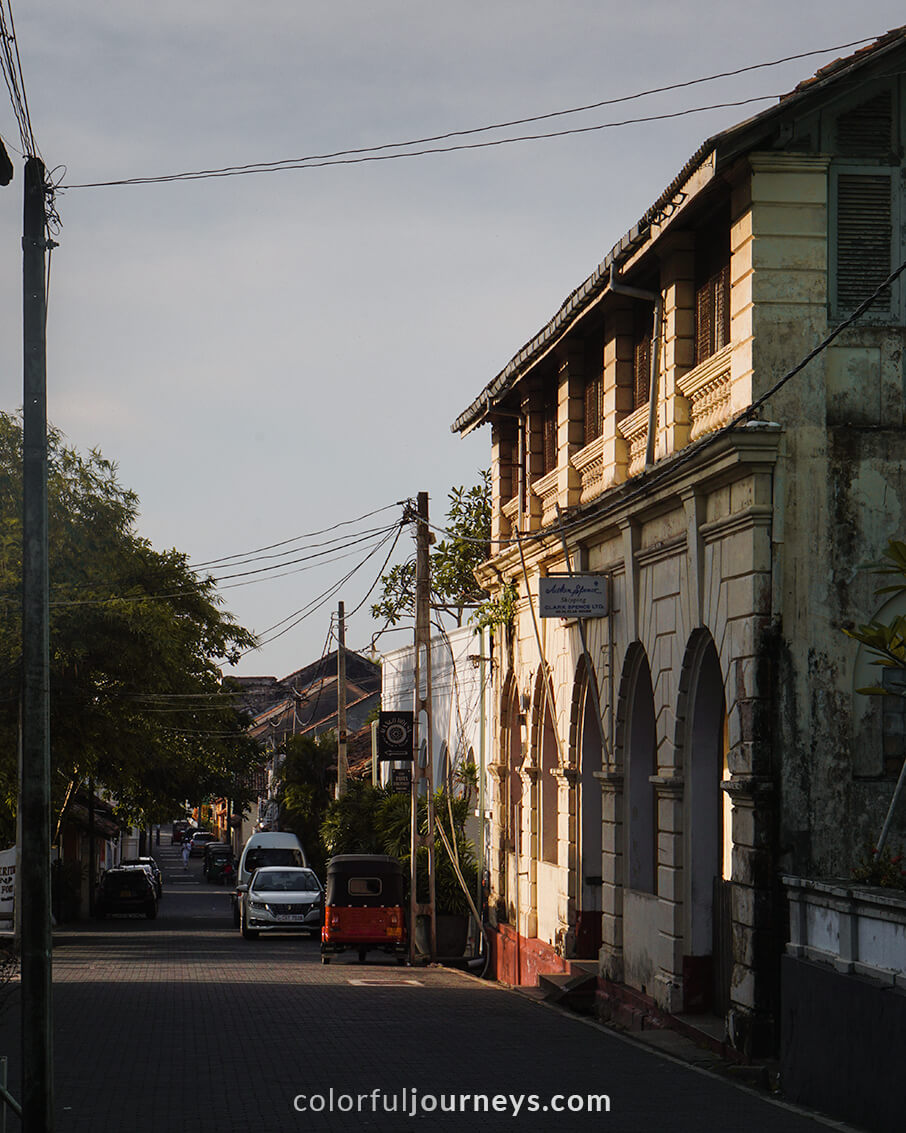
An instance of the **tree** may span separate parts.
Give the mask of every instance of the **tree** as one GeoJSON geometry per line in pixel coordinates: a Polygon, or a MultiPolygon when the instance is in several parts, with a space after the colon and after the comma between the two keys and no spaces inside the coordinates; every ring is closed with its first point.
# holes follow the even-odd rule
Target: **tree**
{"type": "MultiPolygon", "coordinates": [[[[434,547],[430,555],[433,607],[451,615],[458,626],[462,624],[465,611],[480,604],[488,596],[475,579],[474,569],[489,557],[491,529],[490,472],[485,470],[480,473],[479,483],[468,488],[461,486],[453,488],[448,495],[448,508],[445,525],[448,536],[434,547]]],[[[402,618],[414,615],[415,563],[411,560],[394,566],[381,580],[381,600],[371,606],[372,617],[395,626],[402,618]]]]}
{"type": "Polygon", "coordinates": [[[291,736],[285,742],[285,754],[281,769],[278,796],[281,808],[281,826],[296,834],[303,846],[310,864],[321,873],[327,857],[320,830],[333,794],[331,788],[336,779],[337,742],[335,733],[330,731],[314,739],[301,736],[291,736]]]}
{"type": "MultiPolygon", "coordinates": [[[[48,507],[50,587],[50,716],[53,802],[58,813],[70,784],[91,778],[114,794],[126,819],[143,822],[171,817],[182,801],[220,794],[236,798],[248,768],[261,759],[258,747],[247,735],[245,719],[224,687],[217,661],[235,660],[241,650],[254,644],[254,638],[221,609],[213,578],[199,578],[177,550],[157,551],[135,531],[138,497],[118,482],[115,466],[94,449],[84,457],[51,429],[48,440],[48,507]]],[[[17,418],[0,413],[0,834],[10,840],[15,836],[18,710],[21,664],[22,428],[17,418]]]]}

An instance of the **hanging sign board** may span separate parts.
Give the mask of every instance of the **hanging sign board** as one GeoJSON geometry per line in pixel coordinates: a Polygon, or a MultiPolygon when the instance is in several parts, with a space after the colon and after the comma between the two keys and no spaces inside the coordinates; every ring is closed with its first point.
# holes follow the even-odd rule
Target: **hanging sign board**
{"type": "Polygon", "coordinates": [[[378,722],[378,760],[383,761],[412,761],[414,756],[414,714],[410,711],[380,711],[378,722]]]}
{"type": "Polygon", "coordinates": [[[580,574],[553,574],[539,578],[539,611],[541,617],[580,618],[595,618],[608,616],[608,578],[604,574],[580,574]]]}
{"type": "Polygon", "coordinates": [[[12,920],[13,916],[16,874],[17,850],[13,847],[0,853],[0,920],[12,920]]]}
{"type": "Polygon", "coordinates": [[[411,794],[412,774],[410,768],[394,768],[391,772],[391,789],[393,793],[411,794]]]}

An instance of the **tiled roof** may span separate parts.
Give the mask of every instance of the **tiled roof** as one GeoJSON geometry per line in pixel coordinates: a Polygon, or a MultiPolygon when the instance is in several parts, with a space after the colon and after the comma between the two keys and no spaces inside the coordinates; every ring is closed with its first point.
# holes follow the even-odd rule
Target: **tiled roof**
{"type": "Polygon", "coordinates": [[[906,42],[906,25],[891,31],[847,57],[833,61],[799,84],[794,90],[764,111],[709,138],[693,153],[676,176],[633,228],[618,241],[592,274],[566,298],[554,317],[515,355],[501,372],[488,383],[476,399],[451,425],[452,432],[466,432],[483,422],[493,405],[499,402],[533,364],[587,309],[608,286],[612,271],[618,269],[648,239],[652,225],[660,219],[681,187],[710,154],[718,150],[729,156],[735,156],[756,144],[773,126],[775,119],[796,103],[810,98],[843,75],[869,62],[906,42]]]}

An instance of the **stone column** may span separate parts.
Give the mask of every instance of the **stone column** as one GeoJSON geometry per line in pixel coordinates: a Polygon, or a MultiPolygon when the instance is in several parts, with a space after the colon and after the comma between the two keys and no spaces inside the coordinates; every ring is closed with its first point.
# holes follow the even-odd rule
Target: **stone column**
{"type": "Polygon", "coordinates": [[[677,381],[694,366],[695,240],[693,233],[683,233],[669,238],[669,246],[662,260],[661,274],[663,293],[663,350],[661,367],[663,420],[664,431],[659,439],[658,456],[669,455],[685,446],[688,442],[691,427],[690,404],[677,387],[677,381]]]}
{"type": "Polygon", "coordinates": [[[491,890],[489,904],[489,913],[492,923],[496,923],[496,900],[506,894],[507,847],[506,842],[507,804],[506,790],[509,768],[505,763],[494,762],[487,765],[490,781],[492,785],[493,793],[490,803],[491,813],[490,834],[491,848],[491,859],[488,864],[491,874],[491,890]]]}
{"type": "Polygon", "coordinates": [[[491,508],[492,540],[505,540],[511,536],[511,524],[502,512],[503,505],[513,498],[518,489],[518,479],[516,465],[516,435],[518,424],[516,420],[493,421],[491,432],[492,453],[491,464],[491,483],[492,501],[491,508]]]}
{"type": "Polygon", "coordinates": [[[558,854],[559,876],[558,909],[559,935],[563,943],[563,956],[575,956],[576,895],[578,851],[577,840],[576,787],[578,772],[574,765],[559,768],[553,773],[558,785],[558,854]]]}
{"type": "Polygon", "coordinates": [[[520,773],[523,783],[521,844],[518,848],[517,861],[517,885],[519,893],[519,906],[518,931],[526,938],[537,937],[537,862],[539,849],[538,810],[537,800],[539,768],[532,766],[523,766],[520,773]]]}
{"type": "Polygon", "coordinates": [[[533,381],[531,386],[523,396],[522,409],[525,424],[524,457],[526,488],[526,499],[524,505],[524,530],[529,531],[537,530],[541,527],[542,505],[541,500],[530,490],[531,484],[544,473],[543,402],[543,392],[537,381],[533,381]]]}
{"type": "Polygon", "coordinates": [[[582,341],[571,341],[563,348],[560,358],[558,393],[558,425],[557,429],[558,463],[558,504],[564,510],[579,503],[581,488],[581,477],[570,461],[571,456],[582,447],[584,440],[584,351],[582,341]]]}
{"type": "Polygon", "coordinates": [[[603,462],[603,483],[605,489],[625,481],[629,460],[629,446],[617,428],[618,422],[632,411],[633,350],[633,316],[631,306],[619,306],[608,318],[604,350],[602,454],[603,462]]]}
{"type": "Polygon", "coordinates": [[[602,932],[601,971],[605,977],[615,982],[623,982],[623,876],[624,854],[623,823],[623,798],[624,776],[620,771],[595,772],[602,791],[602,877],[603,881],[602,904],[602,932]]]}
{"type": "Polygon", "coordinates": [[[659,900],[658,972],[655,978],[655,999],[660,1007],[671,1014],[683,1010],[683,957],[685,950],[685,914],[683,898],[683,872],[684,856],[683,803],[684,781],[680,774],[650,777],[656,792],[658,833],[657,891],[659,900]]]}
{"type": "Polygon", "coordinates": [[[733,969],[728,1027],[734,1046],[748,1056],[756,1057],[771,1052],[774,1045],[774,1024],[777,1008],[777,957],[784,941],[775,915],[782,897],[775,875],[773,832],[776,803],[774,784],[768,777],[734,777],[720,784],[733,801],[732,829],[733,841],[732,895],[733,969]]]}

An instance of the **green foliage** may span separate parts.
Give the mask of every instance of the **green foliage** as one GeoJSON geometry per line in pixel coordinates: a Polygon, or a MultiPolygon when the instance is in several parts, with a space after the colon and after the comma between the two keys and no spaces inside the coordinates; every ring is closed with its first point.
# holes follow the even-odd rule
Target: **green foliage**
{"type": "MultiPolygon", "coordinates": [[[[405,878],[409,876],[411,833],[410,797],[363,783],[352,783],[344,797],[331,803],[321,832],[330,855],[344,853],[387,853],[402,862],[405,878]]],[[[470,891],[474,894],[477,878],[477,864],[474,846],[465,836],[464,827],[469,811],[469,801],[466,797],[449,796],[442,790],[434,795],[436,825],[442,824],[448,840],[458,856],[459,865],[470,891]]],[[[442,840],[436,831],[434,846],[436,908],[438,913],[469,913],[468,904],[442,840]]],[[[427,900],[427,847],[419,849],[419,900],[427,900]]],[[[424,798],[418,804],[418,820],[421,833],[427,833],[427,804],[424,798]]]]}
{"type": "MultiPolygon", "coordinates": [[[[843,630],[845,634],[865,645],[874,656],[873,665],[906,671],[906,616],[896,616],[887,624],[874,620],[853,630],[843,630]]],[[[878,587],[875,594],[906,594],[906,543],[891,539],[881,561],[873,565],[873,572],[878,575],[896,575],[901,580],[895,584],[878,587]]],[[[880,685],[857,689],[865,695],[892,695],[889,691],[880,685]]]]}
{"type": "MultiPolygon", "coordinates": [[[[85,456],[65,445],[59,432],[49,432],[48,509],[51,594],[50,627],[51,737],[55,810],[59,810],[68,782],[91,778],[114,794],[124,815],[139,822],[178,813],[183,799],[227,794],[242,805],[239,783],[261,756],[222,681],[217,661],[232,660],[255,639],[220,608],[214,580],[197,576],[177,550],[157,551],[135,532],[138,498],[118,482],[115,466],[95,450],[85,456]]],[[[0,837],[14,835],[17,768],[18,695],[22,653],[20,608],[22,527],[21,428],[18,419],[0,412],[0,803],[0,837]]]]}
{"type": "Polygon", "coordinates": [[[328,732],[314,739],[298,736],[289,737],[285,743],[285,755],[281,770],[278,797],[281,808],[281,827],[295,833],[299,838],[313,867],[321,874],[327,856],[321,833],[321,827],[331,801],[337,754],[336,733],[328,732]]]}
{"type": "MultiPolygon", "coordinates": [[[[468,488],[461,486],[453,488],[448,495],[448,507],[445,525],[447,537],[436,545],[430,555],[432,601],[435,609],[440,609],[452,615],[457,625],[461,625],[465,609],[480,603],[487,595],[475,579],[474,570],[489,557],[491,528],[490,471],[482,470],[478,484],[468,488]]],[[[374,618],[395,626],[402,618],[414,616],[415,584],[415,563],[411,560],[395,566],[381,578],[381,599],[370,608],[374,618]]]]}
{"type": "Polygon", "coordinates": [[[343,797],[330,802],[321,829],[321,836],[328,856],[353,853],[379,854],[387,852],[382,845],[376,813],[382,800],[387,797],[388,792],[367,782],[350,781],[343,797]]]}
{"type": "Polygon", "coordinates": [[[514,580],[505,583],[498,598],[486,600],[469,620],[476,625],[476,631],[486,628],[493,630],[498,627],[508,627],[514,623],[516,614],[516,606],[518,598],[518,589],[514,580]]]}
{"type": "Polygon", "coordinates": [[[906,871],[903,867],[903,855],[892,855],[889,849],[884,849],[880,854],[876,854],[873,847],[868,846],[858,864],[851,872],[854,880],[868,885],[906,890],[906,871]]]}

